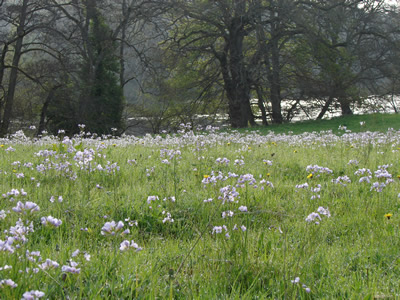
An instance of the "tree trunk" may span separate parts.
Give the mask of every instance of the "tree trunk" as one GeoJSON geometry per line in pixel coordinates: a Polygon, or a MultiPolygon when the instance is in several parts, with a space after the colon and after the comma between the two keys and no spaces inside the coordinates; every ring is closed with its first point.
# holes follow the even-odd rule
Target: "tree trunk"
{"type": "MultiPolygon", "coordinates": [[[[283,121],[281,106],[281,97],[280,74],[280,69],[279,50],[279,46],[277,37],[274,37],[271,43],[271,65],[272,69],[269,76],[270,82],[270,92],[272,112],[272,116],[273,122],[280,125],[283,121]]],[[[271,26],[274,27],[274,24],[271,26]]]]}
{"type": "Polygon", "coordinates": [[[28,0],[24,0],[21,7],[21,11],[19,17],[19,24],[17,28],[17,35],[18,35],[14,49],[14,53],[10,75],[8,88],[5,99],[5,104],[3,118],[0,129],[0,136],[3,137],[7,134],[12,114],[13,105],[15,92],[17,81],[19,61],[20,61],[24,36],[25,25],[27,10],[28,0]]]}
{"type": "Polygon", "coordinates": [[[264,101],[262,93],[259,88],[257,86],[256,91],[258,99],[258,106],[261,112],[261,115],[262,123],[264,126],[268,126],[268,124],[266,110],[264,105],[264,101]]]}
{"type": "Polygon", "coordinates": [[[229,34],[226,41],[224,52],[219,58],[226,92],[228,100],[230,123],[233,128],[240,128],[247,127],[249,123],[252,125],[256,125],[254,116],[251,110],[250,99],[250,88],[247,71],[245,66],[243,52],[243,41],[245,33],[240,12],[245,8],[238,5],[237,10],[237,16],[233,18],[229,27],[229,34]]]}
{"type": "Polygon", "coordinates": [[[349,103],[348,99],[339,99],[339,102],[341,107],[342,115],[353,115],[353,113],[350,107],[350,101],[349,103]]]}
{"type": "Polygon", "coordinates": [[[40,119],[37,132],[37,135],[40,135],[45,129],[45,119],[47,114],[47,110],[50,103],[54,98],[55,91],[62,86],[60,85],[59,85],[52,87],[52,88],[49,92],[43,105],[41,111],[40,119]]]}
{"type": "Polygon", "coordinates": [[[334,98],[331,96],[330,95],[328,99],[325,103],[321,111],[317,117],[316,119],[318,120],[322,119],[326,112],[327,112],[329,107],[333,101],[334,98]]]}

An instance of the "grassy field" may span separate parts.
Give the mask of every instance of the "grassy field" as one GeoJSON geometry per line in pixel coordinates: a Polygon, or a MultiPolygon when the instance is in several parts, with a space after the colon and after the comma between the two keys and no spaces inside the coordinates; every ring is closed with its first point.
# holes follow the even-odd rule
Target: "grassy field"
{"type": "Polygon", "coordinates": [[[395,115],[369,115],[289,126],[244,131],[220,132],[212,130],[195,134],[187,126],[177,135],[94,139],[82,134],[73,138],[49,137],[33,140],[20,133],[0,141],[0,191],[3,195],[0,206],[0,299],[156,299],[324,299],[328,298],[349,299],[399,298],[400,292],[400,186],[400,127],[395,115]]]}
{"type": "Polygon", "coordinates": [[[346,116],[342,117],[337,117],[330,119],[314,120],[290,123],[280,125],[272,124],[268,126],[258,128],[256,127],[249,129],[250,131],[259,130],[261,134],[267,134],[270,130],[277,134],[293,132],[295,134],[299,134],[304,132],[323,131],[331,131],[336,134],[341,134],[346,131],[338,127],[344,126],[353,132],[374,131],[386,132],[388,128],[392,128],[396,130],[400,130],[400,116],[397,114],[379,114],[375,114],[346,116]]]}

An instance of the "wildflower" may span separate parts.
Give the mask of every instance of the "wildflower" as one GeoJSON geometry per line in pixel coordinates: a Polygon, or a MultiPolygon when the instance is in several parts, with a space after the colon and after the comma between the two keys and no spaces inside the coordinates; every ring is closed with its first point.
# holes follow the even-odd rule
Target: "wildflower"
{"type": "Polygon", "coordinates": [[[216,233],[217,234],[222,233],[222,231],[223,227],[221,226],[214,226],[212,232],[212,234],[216,233]]]}
{"type": "Polygon", "coordinates": [[[3,266],[5,267],[0,267],[0,271],[7,270],[8,269],[12,269],[12,266],[8,265],[3,266]]]}
{"type": "Polygon", "coordinates": [[[81,269],[80,268],[76,268],[78,265],[79,264],[71,260],[69,263],[69,265],[66,265],[62,266],[62,272],[77,274],[79,274],[81,269]]]}
{"type": "MultiPolygon", "coordinates": [[[[106,222],[102,228],[101,229],[101,234],[104,235],[114,235],[123,228],[124,224],[122,221],[119,221],[116,225],[115,221],[110,221],[112,222],[106,222]]],[[[128,233],[126,230],[125,231],[120,234],[123,234],[128,233]]]]}
{"type": "Polygon", "coordinates": [[[1,210],[0,213],[0,219],[5,219],[6,217],[6,212],[3,210],[1,210]]]}
{"type": "Polygon", "coordinates": [[[239,211],[243,212],[247,212],[248,210],[247,211],[247,206],[241,206],[237,209],[239,209],[239,211]]]}
{"type": "Polygon", "coordinates": [[[142,250],[142,248],[138,246],[139,245],[132,240],[130,243],[128,240],[124,240],[120,245],[120,251],[123,252],[131,248],[132,248],[136,249],[136,252],[138,252],[142,250]]]}
{"type": "Polygon", "coordinates": [[[222,212],[222,218],[231,217],[233,217],[234,213],[233,211],[227,211],[225,212],[226,211],[222,212]]]}
{"type": "Polygon", "coordinates": [[[47,260],[43,263],[39,265],[39,268],[43,270],[47,270],[51,268],[58,268],[59,266],[59,264],[55,261],[49,260],[51,259],[45,259],[47,260]]]}
{"type": "Polygon", "coordinates": [[[71,257],[76,257],[78,254],[79,256],[80,250],[78,249],[76,250],[72,253],[71,257]]]}
{"type": "Polygon", "coordinates": [[[264,158],[263,162],[265,165],[272,166],[272,161],[270,160],[265,160],[264,158]]]}
{"type": "Polygon", "coordinates": [[[148,196],[147,201],[148,205],[149,204],[153,201],[155,201],[159,199],[158,196],[148,196]]]}
{"type": "MultiPolygon", "coordinates": [[[[321,218],[319,214],[314,212],[310,213],[312,214],[309,214],[305,220],[309,223],[312,222],[317,219],[321,220],[321,218]]],[[[319,222],[317,221],[314,222],[316,223],[314,224],[319,225],[319,222]]]]}
{"type": "Polygon", "coordinates": [[[22,213],[26,214],[26,212],[28,212],[32,213],[36,211],[39,211],[40,209],[38,205],[32,202],[28,201],[24,204],[20,201],[17,204],[17,206],[12,208],[12,210],[18,213],[22,213]]]}
{"type": "Polygon", "coordinates": [[[17,286],[17,285],[13,280],[9,279],[3,279],[5,280],[1,280],[0,283],[0,288],[2,288],[6,286],[8,286],[12,288],[18,287],[17,286]]]}
{"type": "Polygon", "coordinates": [[[322,215],[324,215],[328,217],[328,219],[331,215],[328,208],[323,208],[325,207],[320,206],[317,211],[319,213],[322,215]]]}
{"type": "Polygon", "coordinates": [[[297,185],[295,186],[297,190],[298,189],[307,189],[309,187],[308,183],[304,183],[304,184],[297,185]]]}
{"type": "Polygon", "coordinates": [[[22,300],[35,300],[41,298],[45,295],[45,293],[38,290],[32,290],[30,291],[24,292],[22,300]]]}
{"type": "Polygon", "coordinates": [[[241,225],[241,229],[244,233],[247,229],[244,225],[241,225]]]}
{"type": "Polygon", "coordinates": [[[300,278],[298,277],[297,277],[293,280],[290,281],[294,284],[296,284],[300,282],[300,278]]]}
{"type": "Polygon", "coordinates": [[[388,219],[389,221],[390,219],[393,215],[392,213],[388,213],[383,216],[388,219]]]}
{"type": "MultiPolygon", "coordinates": [[[[162,222],[165,223],[167,222],[172,223],[175,221],[173,220],[175,219],[171,218],[171,214],[168,212],[166,212],[166,216],[163,220],[162,222]]],[[[165,214],[165,211],[163,211],[162,214],[165,214]]]]}
{"type": "Polygon", "coordinates": [[[311,172],[307,177],[307,179],[311,179],[313,176],[313,174],[311,172]]]}
{"type": "Polygon", "coordinates": [[[46,226],[50,225],[54,227],[59,227],[62,223],[62,221],[58,219],[51,217],[53,216],[49,216],[47,217],[42,217],[41,220],[42,225],[46,226]]]}

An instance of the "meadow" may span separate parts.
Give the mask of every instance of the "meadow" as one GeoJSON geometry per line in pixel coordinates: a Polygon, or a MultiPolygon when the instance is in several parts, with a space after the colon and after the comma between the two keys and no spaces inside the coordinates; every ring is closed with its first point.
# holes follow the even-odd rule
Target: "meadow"
{"type": "Polygon", "coordinates": [[[201,131],[184,124],[179,133],[139,137],[130,136],[97,138],[84,131],[70,139],[62,135],[33,138],[21,131],[0,142],[0,299],[284,299],[320,299],[324,298],[351,299],[400,298],[400,161],[400,127],[375,129],[371,116],[338,125],[336,120],[321,131],[317,124],[312,132],[294,133],[291,128],[286,134],[265,130],[219,131],[211,127],[201,131]]]}

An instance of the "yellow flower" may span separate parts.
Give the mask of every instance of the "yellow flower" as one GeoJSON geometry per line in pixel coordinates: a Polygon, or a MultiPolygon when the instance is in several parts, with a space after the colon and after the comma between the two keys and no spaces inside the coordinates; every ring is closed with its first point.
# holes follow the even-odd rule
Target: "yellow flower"
{"type": "Polygon", "coordinates": [[[251,147],[248,147],[248,150],[251,150],[251,147]]]}
{"type": "Polygon", "coordinates": [[[388,213],[383,216],[389,220],[393,215],[392,213],[388,213]]]}
{"type": "Polygon", "coordinates": [[[204,178],[209,178],[209,175],[203,175],[204,178]]]}
{"type": "Polygon", "coordinates": [[[229,142],[228,141],[227,146],[230,146],[231,143],[229,142]]]}
{"type": "Polygon", "coordinates": [[[267,173],[266,176],[269,177],[270,177],[270,173],[267,173]]]}
{"type": "Polygon", "coordinates": [[[3,148],[4,146],[5,145],[1,144],[0,147],[3,148]]]}
{"type": "Polygon", "coordinates": [[[307,179],[311,179],[313,176],[313,174],[311,172],[307,177],[307,179]]]}
{"type": "Polygon", "coordinates": [[[275,142],[270,143],[275,146],[278,144],[275,142]]]}
{"type": "Polygon", "coordinates": [[[295,153],[297,153],[297,150],[292,151],[295,153]]]}
{"type": "Polygon", "coordinates": [[[398,177],[396,178],[400,179],[400,174],[396,176],[398,177]]]}
{"type": "Polygon", "coordinates": [[[116,144],[112,144],[113,148],[114,147],[118,146],[116,144]]]}

